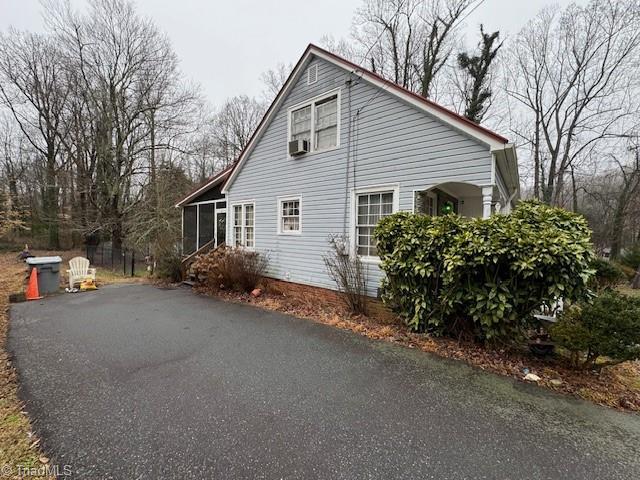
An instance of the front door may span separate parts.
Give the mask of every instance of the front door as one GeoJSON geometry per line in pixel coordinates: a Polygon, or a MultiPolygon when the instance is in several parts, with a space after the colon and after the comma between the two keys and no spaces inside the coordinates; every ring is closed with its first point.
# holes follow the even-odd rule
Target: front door
{"type": "Polygon", "coordinates": [[[220,245],[226,241],[226,209],[216,209],[216,245],[220,245]]]}

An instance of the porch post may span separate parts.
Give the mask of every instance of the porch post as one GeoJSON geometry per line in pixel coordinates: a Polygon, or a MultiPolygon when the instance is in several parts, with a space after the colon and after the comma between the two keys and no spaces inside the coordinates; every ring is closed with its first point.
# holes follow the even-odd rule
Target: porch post
{"type": "Polygon", "coordinates": [[[483,215],[483,218],[489,218],[491,215],[491,206],[493,195],[493,189],[492,185],[487,187],[483,187],[482,190],[483,215]]]}

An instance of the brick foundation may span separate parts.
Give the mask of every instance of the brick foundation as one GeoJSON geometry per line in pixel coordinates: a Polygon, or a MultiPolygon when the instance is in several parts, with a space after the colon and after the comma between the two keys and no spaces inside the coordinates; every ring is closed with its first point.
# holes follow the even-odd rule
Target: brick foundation
{"type": "Polygon", "coordinates": [[[339,292],[324,288],[312,286],[271,278],[266,278],[266,287],[269,292],[289,297],[307,301],[316,302],[323,304],[342,304],[343,302],[339,292]]]}
{"type": "MultiPolygon", "coordinates": [[[[277,294],[307,302],[317,303],[321,305],[338,305],[342,306],[344,302],[340,293],[334,290],[271,278],[267,278],[265,288],[272,293],[277,294]]],[[[369,297],[368,299],[369,315],[386,322],[398,322],[398,317],[385,306],[380,300],[369,297]]]]}

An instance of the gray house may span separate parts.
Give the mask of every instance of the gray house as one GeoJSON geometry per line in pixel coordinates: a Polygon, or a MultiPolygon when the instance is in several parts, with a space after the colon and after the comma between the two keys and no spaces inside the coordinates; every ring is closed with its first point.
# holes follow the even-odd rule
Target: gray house
{"type": "Polygon", "coordinates": [[[335,284],[327,274],[322,257],[329,250],[328,239],[331,234],[345,234],[350,240],[351,254],[360,256],[367,269],[369,294],[376,295],[381,277],[373,229],[380,218],[397,211],[414,211],[436,215],[453,211],[468,217],[486,217],[495,212],[509,212],[518,196],[519,185],[516,151],[507,139],[326,50],[310,44],[297,64],[223,184],[219,194],[226,195],[227,243],[269,253],[269,276],[282,280],[335,289],[335,284]]]}

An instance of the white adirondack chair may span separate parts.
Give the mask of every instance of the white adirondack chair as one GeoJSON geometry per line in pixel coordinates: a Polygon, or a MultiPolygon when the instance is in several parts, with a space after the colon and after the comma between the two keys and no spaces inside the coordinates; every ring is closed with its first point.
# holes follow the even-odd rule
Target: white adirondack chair
{"type": "Polygon", "coordinates": [[[88,278],[92,278],[95,283],[96,277],[96,268],[90,268],[90,262],[87,258],[79,257],[75,257],[69,261],[69,265],[70,269],[67,271],[69,279],[69,288],[73,289],[75,283],[80,283],[88,278]]]}

